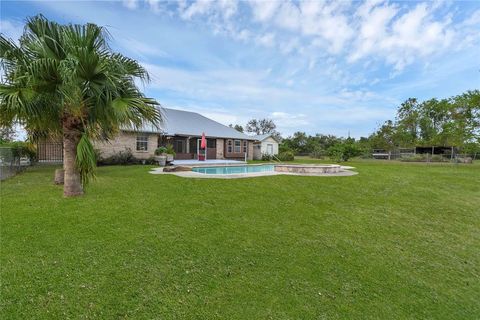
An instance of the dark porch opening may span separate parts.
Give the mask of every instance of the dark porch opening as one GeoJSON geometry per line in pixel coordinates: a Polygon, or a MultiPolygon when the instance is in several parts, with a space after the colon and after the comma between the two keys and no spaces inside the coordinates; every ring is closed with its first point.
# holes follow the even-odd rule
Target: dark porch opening
{"type": "MultiPolygon", "coordinates": [[[[201,138],[202,137],[184,137],[180,136],[168,137],[163,136],[159,137],[158,146],[164,146],[171,143],[176,154],[174,159],[182,160],[197,159],[197,147],[201,138]]],[[[216,139],[207,138],[207,159],[216,159],[216,139]]]]}

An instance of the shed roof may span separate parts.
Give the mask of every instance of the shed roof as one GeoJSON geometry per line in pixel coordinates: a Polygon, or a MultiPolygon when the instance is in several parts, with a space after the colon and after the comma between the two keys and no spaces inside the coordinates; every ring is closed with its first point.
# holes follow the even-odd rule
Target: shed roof
{"type": "Polygon", "coordinates": [[[170,136],[178,135],[185,136],[201,136],[203,131],[207,137],[226,138],[236,139],[255,140],[255,137],[249,136],[234,129],[206,117],[198,113],[174,109],[162,108],[161,110],[164,121],[159,130],[150,125],[146,125],[139,131],[146,132],[150,132],[161,133],[170,136]]]}
{"type": "Polygon", "coordinates": [[[257,140],[261,142],[262,141],[270,137],[272,137],[272,139],[273,139],[277,142],[279,141],[271,134],[263,134],[261,135],[255,135],[252,137],[256,139],[254,140],[257,140]]]}

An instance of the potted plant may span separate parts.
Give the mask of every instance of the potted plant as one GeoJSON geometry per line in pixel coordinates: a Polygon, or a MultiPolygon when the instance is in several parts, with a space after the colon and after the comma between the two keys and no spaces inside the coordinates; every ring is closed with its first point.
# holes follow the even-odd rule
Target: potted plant
{"type": "Polygon", "coordinates": [[[174,156],[177,154],[175,152],[172,144],[168,144],[166,147],[167,160],[165,161],[170,162],[172,162],[174,160],[174,156]]]}
{"type": "Polygon", "coordinates": [[[162,146],[157,148],[154,153],[155,154],[154,159],[158,162],[160,166],[164,166],[166,165],[167,157],[167,148],[162,146]]]}

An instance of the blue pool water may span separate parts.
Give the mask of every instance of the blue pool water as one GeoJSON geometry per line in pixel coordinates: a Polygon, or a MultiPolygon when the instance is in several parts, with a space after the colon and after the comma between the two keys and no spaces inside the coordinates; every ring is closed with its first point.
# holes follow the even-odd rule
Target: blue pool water
{"type": "Polygon", "coordinates": [[[243,174],[247,173],[270,172],[274,172],[274,165],[244,165],[242,166],[229,166],[207,167],[197,167],[192,169],[192,171],[204,174],[210,174],[214,175],[219,174],[243,174]]]}

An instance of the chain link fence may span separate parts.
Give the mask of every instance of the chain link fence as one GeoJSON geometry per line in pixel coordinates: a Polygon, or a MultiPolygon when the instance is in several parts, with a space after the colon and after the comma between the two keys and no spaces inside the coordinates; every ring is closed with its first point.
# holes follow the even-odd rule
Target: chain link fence
{"type": "Polygon", "coordinates": [[[0,147],[0,180],[4,180],[26,169],[26,167],[30,165],[30,160],[27,158],[23,158],[18,155],[14,148],[8,147],[0,147]]]}

